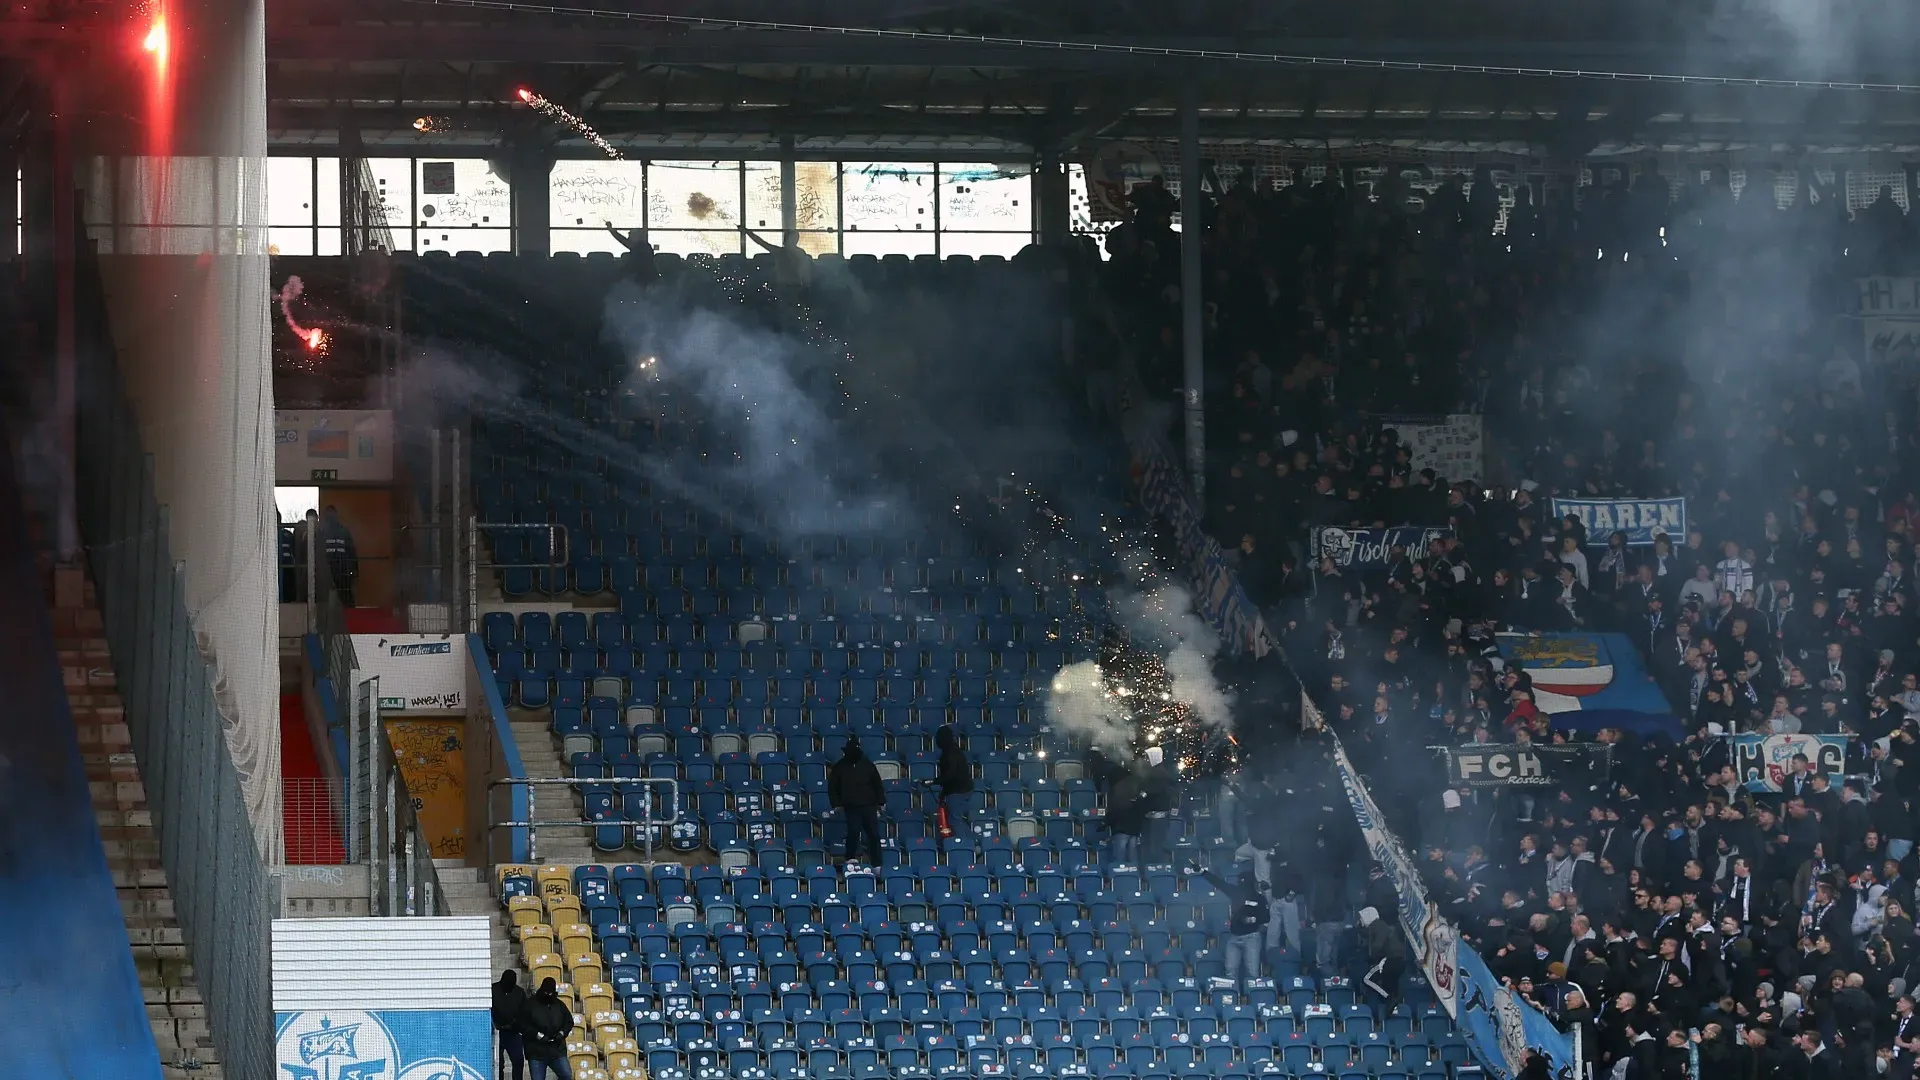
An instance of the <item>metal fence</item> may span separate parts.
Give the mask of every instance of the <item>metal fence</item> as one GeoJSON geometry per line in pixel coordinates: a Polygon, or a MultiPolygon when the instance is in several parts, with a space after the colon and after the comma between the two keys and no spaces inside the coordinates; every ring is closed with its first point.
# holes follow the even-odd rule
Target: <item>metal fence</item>
{"type": "Polygon", "coordinates": [[[287,823],[302,822],[304,827],[287,829],[285,837],[285,863],[293,866],[337,865],[353,861],[345,843],[343,804],[340,782],[330,777],[283,777],[283,812],[287,823]]]}
{"type": "Polygon", "coordinates": [[[145,452],[106,339],[104,309],[95,293],[79,358],[76,445],[80,528],[98,595],[131,740],[140,766],[175,906],[226,1075],[263,1078],[274,1074],[270,971],[270,921],[279,912],[278,884],[261,857],[210,680],[210,670],[197,645],[186,607],[184,571],[170,551],[167,510],[156,504],[153,463],[145,452]]]}
{"type": "Polygon", "coordinates": [[[366,780],[365,794],[356,794],[353,801],[357,830],[364,830],[370,863],[371,911],[375,916],[427,916],[451,914],[433,862],[432,848],[420,828],[406,786],[378,710],[378,678],[368,678],[355,687],[352,706],[355,754],[365,758],[364,767],[354,771],[366,780]]]}

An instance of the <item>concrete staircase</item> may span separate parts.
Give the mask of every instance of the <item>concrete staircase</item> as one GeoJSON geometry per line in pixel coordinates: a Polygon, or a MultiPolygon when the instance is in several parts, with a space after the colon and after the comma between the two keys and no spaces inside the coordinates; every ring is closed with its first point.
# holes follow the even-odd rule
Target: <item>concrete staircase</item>
{"type": "Polygon", "coordinates": [[[491,958],[490,970],[496,974],[511,967],[518,968],[518,951],[511,938],[507,918],[483,869],[467,866],[462,860],[433,860],[437,877],[451,915],[484,916],[490,919],[491,958]]]}
{"type": "Polygon", "coordinates": [[[80,567],[55,567],[52,574],[52,616],[56,646],[99,829],[119,897],[165,1077],[217,1080],[223,1075],[172,901],[137,759],[134,754],[92,584],[80,567]]]}
{"type": "MultiPolygon", "coordinates": [[[[509,711],[510,726],[528,776],[532,779],[552,779],[568,775],[562,762],[559,745],[544,714],[512,707],[509,711]]],[[[595,860],[586,828],[558,826],[535,830],[534,845],[536,861],[542,864],[577,865],[595,860]]],[[[533,821],[569,821],[583,819],[585,805],[576,790],[566,785],[532,785],[533,821]]]]}

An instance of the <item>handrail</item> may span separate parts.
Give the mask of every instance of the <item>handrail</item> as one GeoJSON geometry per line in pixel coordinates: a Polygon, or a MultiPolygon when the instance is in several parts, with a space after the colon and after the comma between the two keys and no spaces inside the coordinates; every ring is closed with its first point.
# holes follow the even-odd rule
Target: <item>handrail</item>
{"type": "Polygon", "coordinates": [[[680,820],[680,783],[677,779],[644,777],[602,778],[541,778],[508,777],[491,781],[489,787],[531,787],[540,785],[577,787],[594,786],[641,788],[647,793],[640,818],[622,817],[613,820],[567,819],[546,821],[534,820],[531,797],[528,802],[528,819],[491,822],[488,830],[503,828],[525,828],[528,835],[527,859],[537,864],[537,829],[541,827],[579,827],[594,828],[612,825],[637,828],[642,831],[646,864],[653,865],[653,828],[663,826],[670,827],[680,820]],[[651,789],[661,786],[668,787],[667,798],[657,804],[651,789]],[[671,813],[665,817],[656,817],[651,813],[656,805],[664,805],[671,813]]]}

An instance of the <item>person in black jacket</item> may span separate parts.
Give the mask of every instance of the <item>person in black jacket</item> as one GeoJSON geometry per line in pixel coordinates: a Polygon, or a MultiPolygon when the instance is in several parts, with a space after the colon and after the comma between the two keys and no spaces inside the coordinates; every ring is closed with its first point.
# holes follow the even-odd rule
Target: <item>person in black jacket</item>
{"type": "Polygon", "coordinates": [[[566,1050],[566,1041],[574,1026],[574,1017],[570,1008],[558,998],[556,981],[551,977],[544,979],[522,1013],[521,1030],[524,1037],[527,1058],[531,1064],[532,1080],[545,1080],[549,1071],[562,1080],[573,1080],[566,1050]]]}
{"type": "Polygon", "coordinates": [[[355,607],[355,584],[358,568],[357,548],[351,532],[340,518],[336,507],[329,505],[325,510],[317,532],[317,539],[327,564],[334,588],[344,607],[355,607]]]}
{"type": "Polygon", "coordinates": [[[1230,884],[1211,871],[1203,871],[1201,877],[1228,898],[1229,916],[1224,954],[1225,976],[1239,990],[1247,982],[1260,977],[1260,961],[1266,929],[1271,913],[1269,890],[1258,878],[1255,863],[1249,860],[1243,865],[1237,882],[1230,884]]]}
{"type": "Polygon", "coordinates": [[[492,987],[492,1023],[499,1036],[499,1056],[497,1075],[506,1075],[505,1061],[511,1060],[513,1080],[523,1080],[526,1058],[523,1033],[521,1027],[528,1000],[525,991],[517,985],[516,972],[509,968],[492,987]]]}
{"type": "Polygon", "coordinates": [[[972,764],[959,746],[952,725],[942,725],[936,730],[935,741],[940,753],[936,783],[940,789],[940,805],[946,809],[951,838],[966,838],[971,836],[968,812],[974,781],[972,764]]]}
{"type": "Polygon", "coordinates": [[[828,792],[830,805],[842,812],[846,829],[844,858],[848,868],[852,868],[864,832],[872,868],[879,868],[883,863],[879,827],[878,811],[885,801],[885,789],[877,768],[865,755],[860,743],[850,738],[844,747],[842,757],[828,773],[828,792]]]}

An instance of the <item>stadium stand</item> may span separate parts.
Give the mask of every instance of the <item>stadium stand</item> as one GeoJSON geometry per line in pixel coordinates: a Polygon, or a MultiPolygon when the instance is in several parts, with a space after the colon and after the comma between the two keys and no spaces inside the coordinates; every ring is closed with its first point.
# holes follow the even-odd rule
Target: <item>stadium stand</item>
{"type": "MultiPolygon", "coordinates": [[[[649,487],[646,477],[559,445],[539,425],[491,420],[477,427],[473,494],[484,521],[564,525],[572,539],[570,566],[546,571],[545,532],[496,530],[490,538],[501,598],[565,603],[563,609],[486,613],[480,632],[530,770],[601,782],[536,792],[536,819],[590,821],[591,828],[541,830],[538,864],[496,866],[495,882],[528,986],[555,977],[578,1022],[568,1048],[577,1076],[729,1077],[1102,1076],[1326,1074],[1441,1077],[1466,1054],[1449,1021],[1410,980],[1405,1004],[1376,1018],[1339,974],[1320,980],[1284,947],[1269,978],[1222,989],[1226,900],[1202,879],[1169,863],[1115,880],[1104,859],[1103,809],[1083,758],[1041,734],[1039,690],[1065,661],[1089,657],[1104,594],[1065,580],[1035,585],[1004,552],[965,536],[904,529],[785,538],[776,520],[741,521],[649,487]],[[859,740],[886,778],[886,865],[849,872],[837,866],[843,825],[827,804],[827,770],[847,739],[859,740]],[[978,769],[968,839],[940,839],[921,782],[934,774],[933,733],[951,723],[978,769]],[[671,826],[645,823],[636,777],[677,780],[680,819],[671,826]],[[640,865],[646,847],[666,862],[640,865]]],[[[629,372],[584,359],[539,375],[542,414],[667,451],[680,447],[724,459],[739,450],[689,401],[658,395],[608,411],[609,394],[629,372]]],[[[683,267],[663,258],[663,277],[715,293],[735,260],[683,267]]],[[[854,260],[848,269],[883,296],[886,273],[940,272],[901,260],[854,260]]],[[[1101,462],[1069,462],[1072,481],[1099,486],[1101,462]]],[[[461,260],[424,260],[438,273],[461,260]]]]}

